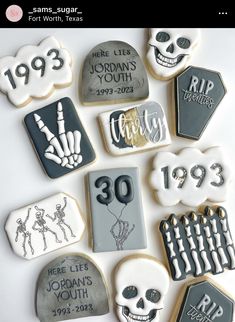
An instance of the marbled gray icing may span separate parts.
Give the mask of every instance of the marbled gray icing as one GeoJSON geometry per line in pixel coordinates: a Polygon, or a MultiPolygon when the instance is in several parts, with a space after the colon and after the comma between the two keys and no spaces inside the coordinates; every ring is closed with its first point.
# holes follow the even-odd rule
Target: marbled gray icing
{"type": "Polygon", "coordinates": [[[37,295],[36,300],[37,314],[41,322],[61,321],[84,317],[103,315],[109,312],[108,297],[106,288],[100,272],[93,262],[90,261],[88,257],[81,254],[70,254],[58,257],[47,265],[40,274],[37,285],[37,295]]]}
{"type": "MultiPolygon", "coordinates": [[[[137,168],[118,168],[114,169],[107,169],[99,171],[89,172],[89,183],[90,203],[92,224],[93,236],[93,251],[98,252],[122,250],[141,249],[146,248],[146,239],[145,226],[140,191],[140,187],[137,168]],[[131,178],[132,183],[131,200],[126,203],[119,201],[116,195],[117,189],[115,189],[119,177],[124,175],[131,178]],[[111,179],[110,183],[103,183],[100,187],[96,187],[96,180],[104,176],[111,179]],[[99,195],[104,196],[104,203],[99,202],[99,195]],[[110,188],[108,194],[102,191],[110,185],[110,188]],[[111,198],[106,201],[106,196],[111,198]]],[[[129,192],[125,183],[122,183],[122,195],[125,197],[129,192]]]]}
{"type": "Polygon", "coordinates": [[[123,100],[138,100],[147,98],[149,94],[148,81],[144,65],[135,49],[127,43],[119,41],[110,41],[99,44],[90,51],[85,60],[82,73],[82,100],[84,103],[116,101],[123,100]]]}
{"type": "Polygon", "coordinates": [[[208,281],[202,281],[189,286],[188,287],[185,294],[176,322],[190,322],[194,321],[213,322],[232,322],[233,320],[234,300],[227,295],[221,290],[208,281]]]}
{"type": "Polygon", "coordinates": [[[176,77],[175,82],[176,112],[176,129],[177,135],[187,138],[197,140],[201,137],[217,107],[226,93],[226,90],[221,77],[220,73],[207,69],[190,66],[182,73],[176,77]]]}

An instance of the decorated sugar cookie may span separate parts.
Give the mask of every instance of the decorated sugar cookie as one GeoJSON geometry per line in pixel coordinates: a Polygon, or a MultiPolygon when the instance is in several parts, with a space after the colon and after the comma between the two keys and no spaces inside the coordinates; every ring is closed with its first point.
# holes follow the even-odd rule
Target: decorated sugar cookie
{"type": "Polygon", "coordinates": [[[87,165],[95,160],[95,153],[93,148],[71,100],[68,98],[63,98],[47,106],[32,112],[26,115],[25,120],[26,127],[39,157],[48,176],[52,178],[56,178],[87,165]]]}
{"type": "Polygon", "coordinates": [[[201,136],[221,101],[226,93],[226,90],[221,76],[218,72],[198,67],[190,66],[178,76],[177,76],[175,81],[176,107],[176,127],[177,135],[191,139],[198,140],[201,136]]]}
{"type": "Polygon", "coordinates": [[[147,61],[150,69],[154,77],[166,80],[172,78],[183,70],[187,66],[190,59],[193,53],[194,49],[198,43],[200,39],[200,30],[195,28],[185,29],[161,28],[151,28],[149,31],[150,35],[149,36],[148,44],[147,61]]]}
{"type": "Polygon", "coordinates": [[[108,41],[98,45],[91,50],[87,56],[84,63],[82,73],[82,101],[84,104],[105,103],[117,103],[124,100],[127,101],[139,100],[147,98],[149,94],[148,80],[144,65],[136,50],[130,44],[120,41],[108,41]]]}
{"type": "Polygon", "coordinates": [[[92,259],[85,255],[73,253],[74,254],[68,254],[58,257],[45,266],[38,279],[37,287],[36,302],[37,314],[41,322],[48,322],[61,321],[86,317],[92,317],[106,314],[109,312],[108,293],[104,279],[101,272],[92,259]]]}
{"type": "Polygon", "coordinates": [[[117,266],[114,278],[115,282],[116,292],[115,302],[116,302],[117,315],[120,322],[133,322],[137,321],[156,322],[160,321],[160,314],[164,307],[164,303],[169,285],[169,276],[165,267],[153,257],[137,254],[138,255],[124,258],[117,266]]]}
{"type": "Polygon", "coordinates": [[[111,154],[118,155],[141,151],[147,149],[163,146],[171,143],[167,122],[163,109],[157,102],[148,102],[140,105],[117,109],[113,111],[105,112],[99,115],[99,118],[107,149],[111,154]]]}
{"type": "Polygon", "coordinates": [[[186,288],[184,296],[179,310],[177,318],[174,316],[171,321],[182,322],[190,322],[194,321],[209,322],[233,322],[234,303],[234,299],[220,286],[207,277],[203,279],[197,279],[192,281],[186,288]]]}
{"type": "Polygon", "coordinates": [[[138,168],[116,168],[90,172],[88,175],[89,185],[89,195],[92,225],[93,243],[93,252],[116,251],[146,248],[146,237],[142,203],[141,199],[138,168]]]}
{"type": "Polygon", "coordinates": [[[43,199],[11,212],[7,220],[5,227],[12,248],[17,255],[26,259],[31,259],[79,241],[84,231],[85,225],[76,200],[68,195],[63,193],[59,193],[44,199],[43,199]]]}
{"type": "Polygon", "coordinates": [[[52,94],[55,88],[60,88],[69,86],[72,82],[71,57],[68,51],[60,45],[58,41],[53,37],[48,37],[42,41],[39,45],[28,45],[21,48],[19,50],[15,56],[7,56],[0,59],[0,90],[7,95],[12,104],[18,107],[26,106],[33,98],[45,98],[52,94]]]}
{"type": "Polygon", "coordinates": [[[203,214],[192,212],[188,215],[184,215],[178,218],[173,214],[166,220],[161,221],[160,228],[171,273],[173,280],[180,280],[185,279],[187,275],[200,276],[206,273],[218,274],[223,272],[225,268],[230,269],[235,269],[235,252],[234,245],[229,228],[227,212],[223,207],[219,207],[215,210],[207,206],[203,214]]]}
{"type": "Polygon", "coordinates": [[[221,202],[226,199],[228,188],[231,181],[230,168],[229,162],[224,150],[220,147],[212,147],[203,152],[195,148],[185,148],[177,154],[169,152],[158,152],[153,162],[153,170],[150,177],[151,184],[155,191],[158,201],[165,206],[172,206],[180,202],[189,206],[197,206],[204,202],[207,199],[213,202],[221,202]]]}

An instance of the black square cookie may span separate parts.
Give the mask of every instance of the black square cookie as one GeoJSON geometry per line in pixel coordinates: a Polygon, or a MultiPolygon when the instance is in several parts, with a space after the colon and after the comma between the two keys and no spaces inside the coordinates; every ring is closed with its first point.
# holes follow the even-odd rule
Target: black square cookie
{"type": "Polygon", "coordinates": [[[78,116],[75,108],[70,98],[66,97],[28,114],[24,120],[29,134],[38,155],[48,176],[52,178],[57,178],[80,168],[94,161],[96,157],[94,150],[78,116]]]}

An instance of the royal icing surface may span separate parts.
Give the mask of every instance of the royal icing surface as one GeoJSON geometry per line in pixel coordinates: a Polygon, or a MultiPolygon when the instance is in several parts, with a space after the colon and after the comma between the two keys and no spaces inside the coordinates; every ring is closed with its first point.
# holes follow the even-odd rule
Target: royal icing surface
{"type": "Polygon", "coordinates": [[[206,128],[216,109],[226,93],[226,90],[221,76],[218,72],[198,67],[190,66],[176,78],[175,83],[176,105],[176,127],[177,135],[180,136],[196,140],[200,139],[203,132],[206,128]]]}
{"type": "Polygon", "coordinates": [[[140,190],[139,177],[137,168],[118,168],[114,169],[107,169],[99,171],[90,172],[88,176],[89,182],[89,194],[93,235],[93,248],[94,252],[139,249],[146,248],[146,237],[142,203],[141,199],[140,190]]]}
{"type": "Polygon", "coordinates": [[[223,207],[218,207],[215,211],[209,207],[206,207],[203,214],[192,212],[188,215],[184,215],[178,218],[173,214],[166,220],[161,221],[160,228],[173,280],[180,280],[185,279],[187,275],[201,276],[208,272],[215,274],[223,273],[224,268],[235,269],[235,251],[229,228],[227,212],[223,207]]]}
{"type": "Polygon", "coordinates": [[[79,241],[83,233],[85,226],[84,222],[77,204],[76,200],[64,193],[59,193],[45,199],[38,201],[16,210],[12,211],[9,216],[6,223],[5,228],[12,248],[17,255],[26,259],[31,259],[68,245],[79,241]]]}
{"type": "Polygon", "coordinates": [[[157,78],[169,79],[172,78],[186,67],[187,64],[193,53],[195,47],[198,43],[200,39],[200,30],[195,28],[189,29],[155,28],[151,28],[149,31],[148,49],[147,56],[147,60],[150,68],[154,76],[157,78]]]}
{"type": "Polygon", "coordinates": [[[60,100],[26,115],[25,120],[26,127],[45,170],[50,178],[56,178],[75,170],[92,162],[95,160],[95,154],[94,150],[79,118],[71,99],[67,98],[62,98],[60,100]]]}
{"type": "Polygon", "coordinates": [[[169,285],[169,276],[166,268],[152,257],[147,257],[139,254],[131,257],[127,257],[122,261],[121,261],[117,267],[115,275],[116,296],[115,299],[119,321],[124,322],[134,322],[136,321],[155,322],[159,321],[161,311],[164,307],[164,299],[167,293],[169,285]]]}
{"type": "Polygon", "coordinates": [[[169,144],[171,143],[167,122],[163,109],[157,102],[149,102],[136,106],[127,107],[103,113],[98,116],[101,124],[107,148],[109,152],[115,155],[120,155],[139,151],[169,144]]]}
{"type": "Polygon", "coordinates": [[[7,95],[9,99],[15,106],[20,107],[29,103],[34,98],[44,98],[49,96],[55,88],[70,86],[72,81],[71,58],[69,53],[66,49],[62,48],[58,41],[53,37],[48,37],[41,42],[38,46],[28,45],[23,47],[17,52],[16,56],[7,56],[0,59],[0,90],[7,95]]]}
{"type": "Polygon", "coordinates": [[[97,102],[111,102],[116,103],[122,100],[138,100],[147,98],[149,94],[148,80],[144,65],[135,49],[127,43],[119,41],[107,41],[96,46],[90,51],[85,60],[82,73],[82,100],[84,104],[91,104],[97,102]]]}
{"type": "Polygon", "coordinates": [[[39,277],[37,285],[36,305],[37,309],[37,314],[41,322],[61,321],[107,314],[109,312],[108,295],[106,284],[100,271],[92,259],[85,255],[81,254],[69,254],[58,257],[52,261],[44,268],[39,277]]]}
{"type": "Polygon", "coordinates": [[[194,321],[209,322],[233,322],[234,301],[231,297],[222,290],[218,285],[214,285],[211,279],[206,279],[206,280],[197,282],[197,281],[187,287],[180,309],[176,322],[190,322],[194,321]]]}
{"type": "Polygon", "coordinates": [[[180,202],[189,206],[197,206],[204,202],[207,199],[214,202],[220,202],[225,201],[230,181],[230,168],[229,163],[224,151],[221,147],[212,147],[203,152],[195,148],[186,148],[180,151],[177,155],[170,152],[158,152],[153,162],[153,170],[150,177],[151,184],[156,192],[157,197],[160,203],[165,206],[172,206],[180,202]]]}

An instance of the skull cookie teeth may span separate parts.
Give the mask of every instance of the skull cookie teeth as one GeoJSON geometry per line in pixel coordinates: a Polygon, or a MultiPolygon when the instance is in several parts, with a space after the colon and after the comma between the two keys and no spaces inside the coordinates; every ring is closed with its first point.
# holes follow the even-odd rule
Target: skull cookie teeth
{"type": "Polygon", "coordinates": [[[117,292],[116,297],[117,313],[118,317],[121,322],[134,322],[138,321],[149,322],[158,322],[160,313],[163,308],[164,298],[168,290],[169,284],[169,276],[165,267],[152,257],[144,255],[134,256],[136,255],[126,258],[118,265],[115,276],[116,292],[117,292]]]}
{"type": "Polygon", "coordinates": [[[166,80],[172,78],[183,70],[185,69],[192,54],[196,45],[199,43],[200,33],[199,29],[167,29],[151,28],[150,31],[150,38],[148,42],[149,48],[147,54],[147,60],[151,71],[154,77],[166,80]]]}

